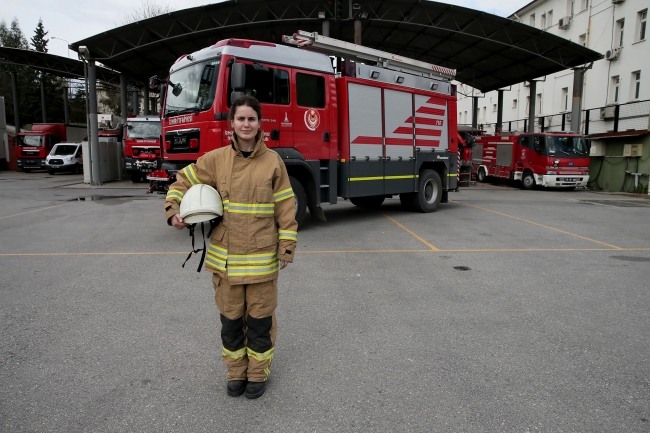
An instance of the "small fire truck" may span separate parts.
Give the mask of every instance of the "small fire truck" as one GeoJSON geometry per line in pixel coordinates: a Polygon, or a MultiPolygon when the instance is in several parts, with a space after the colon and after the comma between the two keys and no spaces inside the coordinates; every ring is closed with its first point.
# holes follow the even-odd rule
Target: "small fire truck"
{"type": "Polygon", "coordinates": [[[161,160],[160,138],[161,130],[161,119],[157,116],[137,116],[133,115],[128,117],[123,135],[124,139],[125,171],[130,177],[133,183],[137,183],[144,179],[148,173],[160,168],[161,160]]]}
{"type": "Polygon", "coordinates": [[[19,171],[29,172],[33,169],[47,169],[46,164],[46,159],[55,144],[62,142],[80,142],[86,133],[86,128],[82,127],[55,123],[35,123],[32,127],[32,131],[20,132],[16,137],[18,149],[17,162],[17,167],[19,171]]]}
{"type": "Polygon", "coordinates": [[[548,132],[546,133],[530,133],[476,137],[472,153],[472,169],[478,182],[485,182],[488,176],[519,181],[523,189],[532,189],[538,186],[571,189],[586,186],[589,179],[589,142],[585,137],[577,134],[558,132],[548,132]]]}
{"type": "Polygon", "coordinates": [[[180,57],[172,66],[168,79],[150,78],[150,87],[163,85],[162,133],[163,139],[161,169],[147,176],[164,190],[177,172],[206,152],[230,144],[231,131],[227,122],[231,101],[242,95],[252,95],[260,101],[263,113],[262,126],[267,146],[277,152],[285,162],[296,200],[296,219],[300,224],[308,207],[313,217],[325,220],[321,203],[337,204],[337,197],[348,199],[357,206],[378,207],[386,198],[398,195],[406,208],[422,212],[433,212],[440,202],[448,202],[448,191],[458,191],[458,147],[461,140],[457,132],[456,88],[450,82],[456,74],[453,70],[308,32],[300,31],[282,39],[286,45],[239,39],[227,39],[194,53],[180,57]],[[330,55],[340,58],[340,72],[335,73],[330,55]]]}

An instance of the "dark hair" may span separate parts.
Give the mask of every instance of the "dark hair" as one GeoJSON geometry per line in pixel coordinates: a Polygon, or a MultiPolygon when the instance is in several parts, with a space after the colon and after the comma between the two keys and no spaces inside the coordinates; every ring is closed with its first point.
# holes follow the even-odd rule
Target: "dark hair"
{"type": "Polygon", "coordinates": [[[262,112],[261,107],[259,101],[255,98],[248,95],[243,96],[239,97],[233,101],[230,110],[228,117],[230,121],[234,120],[235,112],[239,106],[246,106],[250,107],[257,113],[260,123],[262,119],[262,112]]]}

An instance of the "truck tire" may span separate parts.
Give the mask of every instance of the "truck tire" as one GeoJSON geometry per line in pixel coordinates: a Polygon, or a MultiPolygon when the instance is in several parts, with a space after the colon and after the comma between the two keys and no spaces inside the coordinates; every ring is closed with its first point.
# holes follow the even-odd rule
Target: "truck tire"
{"type": "Polygon", "coordinates": [[[482,183],[486,181],[486,177],[487,177],[485,170],[483,167],[480,167],[477,172],[477,173],[476,177],[477,181],[482,183]]]}
{"type": "Polygon", "coordinates": [[[530,172],[524,172],[522,176],[521,185],[523,189],[527,190],[531,190],[535,188],[535,180],[533,174],[530,172]]]}
{"type": "Polygon", "coordinates": [[[439,175],[436,171],[428,169],[421,172],[418,192],[413,195],[412,202],[413,210],[426,213],[435,211],[441,200],[442,194],[442,183],[439,175]]]}
{"type": "Polygon", "coordinates": [[[131,179],[132,183],[140,183],[142,179],[142,176],[140,172],[131,172],[131,179]]]}
{"type": "Polygon", "coordinates": [[[290,182],[294,195],[294,199],[296,212],[295,219],[299,226],[303,224],[302,223],[306,214],[307,202],[306,194],[304,188],[298,179],[290,176],[290,182]]]}
{"type": "Polygon", "coordinates": [[[384,202],[385,198],[384,196],[366,196],[362,197],[350,197],[350,202],[356,206],[367,208],[376,208],[380,206],[384,202]]]}
{"type": "Polygon", "coordinates": [[[74,174],[78,174],[82,173],[82,168],[79,164],[75,164],[73,171],[74,174]]]}
{"type": "Polygon", "coordinates": [[[55,171],[51,169],[48,169],[47,171],[49,175],[54,175],[55,173],[55,171]]]}

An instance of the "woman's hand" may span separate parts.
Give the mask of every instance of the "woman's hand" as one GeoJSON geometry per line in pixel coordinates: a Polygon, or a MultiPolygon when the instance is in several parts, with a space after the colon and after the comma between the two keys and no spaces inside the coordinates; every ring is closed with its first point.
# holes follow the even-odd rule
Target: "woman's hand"
{"type": "Polygon", "coordinates": [[[189,224],[184,223],[182,219],[179,214],[175,214],[172,218],[171,222],[173,227],[175,227],[177,230],[181,230],[189,226],[187,225],[189,224]]]}
{"type": "Polygon", "coordinates": [[[280,260],[279,262],[280,266],[280,270],[281,270],[287,267],[287,266],[289,262],[288,261],[280,260]]]}

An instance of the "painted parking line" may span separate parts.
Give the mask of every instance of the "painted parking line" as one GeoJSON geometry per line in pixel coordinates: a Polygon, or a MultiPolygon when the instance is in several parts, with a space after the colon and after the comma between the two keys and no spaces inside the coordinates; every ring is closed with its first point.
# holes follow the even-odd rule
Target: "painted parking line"
{"type": "Polygon", "coordinates": [[[35,212],[37,212],[62,206],[74,203],[75,202],[67,202],[69,203],[65,203],[57,205],[47,207],[21,213],[17,214],[0,217],[0,220],[4,219],[23,215],[35,212]]]}
{"type": "Polygon", "coordinates": [[[615,250],[619,250],[623,249],[623,248],[609,244],[586,237],[576,234],[545,225],[503,213],[463,202],[454,201],[452,202],[461,204],[478,209],[493,213],[510,218],[555,231],[565,234],[610,247],[610,248],[615,250]]]}
{"type": "Polygon", "coordinates": [[[404,230],[423,243],[427,246],[433,251],[440,251],[439,249],[422,238],[410,230],[394,219],[385,214],[382,213],[382,215],[397,225],[404,230]]]}
{"type": "MultiPolygon", "coordinates": [[[[396,253],[425,253],[429,254],[434,253],[438,254],[449,253],[506,253],[510,252],[514,253],[537,252],[568,252],[591,251],[596,252],[600,251],[604,252],[619,251],[650,251],[650,248],[542,248],[495,248],[491,249],[460,249],[438,250],[426,250],[422,249],[416,250],[299,250],[297,255],[304,254],[329,254],[352,253],[381,253],[385,254],[396,253]]],[[[64,256],[88,256],[109,255],[118,256],[147,255],[176,255],[183,256],[187,254],[186,250],[182,252],[158,251],[152,252],[79,252],[57,253],[0,253],[0,257],[41,257],[64,256]]]]}

